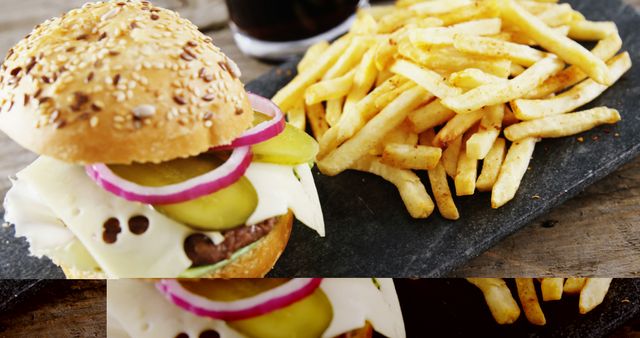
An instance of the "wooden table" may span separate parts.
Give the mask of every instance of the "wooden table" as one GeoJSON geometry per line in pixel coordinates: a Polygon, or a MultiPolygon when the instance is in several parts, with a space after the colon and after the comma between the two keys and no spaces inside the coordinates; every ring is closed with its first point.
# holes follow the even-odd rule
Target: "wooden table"
{"type": "MultiPolygon", "coordinates": [[[[532,276],[563,275],[640,276],[640,157],[592,186],[575,198],[560,206],[547,215],[542,217],[453,273],[456,276],[532,276]]],[[[61,12],[72,3],[82,1],[74,0],[65,4],[44,0],[2,0],[3,9],[0,13],[0,51],[6,51],[16,41],[30,31],[32,26],[47,17],[61,12]],[[17,10],[19,8],[37,8],[33,11],[17,10]]],[[[265,72],[272,66],[242,55],[234,44],[230,31],[225,28],[207,32],[216,44],[238,63],[243,73],[242,79],[247,82],[265,72]]],[[[0,135],[0,177],[4,178],[18,171],[34,159],[35,155],[21,148],[4,135],[0,135]]],[[[4,195],[9,186],[8,180],[0,178],[0,197],[4,195]]],[[[627,0],[639,8],[640,0],[627,0]]]]}
{"type": "Polygon", "coordinates": [[[46,282],[46,286],[23,299],[14,307],[0,317],[0,337],[10,338],[15,337],[47,338],[54,337],[83,338],[99,338],[106,337],[106,281],[88,281],[58,280],[46,282]]]}

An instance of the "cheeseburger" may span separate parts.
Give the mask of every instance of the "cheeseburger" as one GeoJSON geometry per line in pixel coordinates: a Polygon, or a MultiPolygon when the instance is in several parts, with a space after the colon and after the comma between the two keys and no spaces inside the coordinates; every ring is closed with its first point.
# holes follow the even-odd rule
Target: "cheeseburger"
{"type": "Polygon", "coordinates": [[[13,184],[4,201],[6,221],[15,225],[16,235],[27,238],[32,256],[47,256],[71,278],[164,277],[259,277],[270,271],[289,239],[293,216],[324,236],[323,218],[311,170],[318,146],[310,136],[286,124],[282,112],[269,100],[244,90],[238,66],[192,24],[174,12],[156,7],[147,1],[114,1],[88,4],[42,24],[10,50],[0,70],[0,129],[22,146],[41,155],[36,161],[10,179],[13,184]]]}
{"type": "Polygon", "coordinates": [[[392,280],[371,278],[353,279],[333,279],[301,278],[286,280],[268,279],[244,279],[224,280],[218,279],[188,280],[162,280],[155,282],[136,280],[108,280],[107,285],[107,336],[111,338],[161,338],[321,338],[371,338],[375,333],[375,337],[405,338],[405,331],[402,313],[392,280]]]}

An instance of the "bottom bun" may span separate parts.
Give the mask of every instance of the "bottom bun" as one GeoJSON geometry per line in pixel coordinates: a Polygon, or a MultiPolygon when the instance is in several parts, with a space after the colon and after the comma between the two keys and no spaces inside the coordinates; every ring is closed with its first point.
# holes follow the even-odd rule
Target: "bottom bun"
{"type": "MultiPolygon", "coordinates": [[[[278,217],[272,230],[264,237],[250,250],[238,258],[212,273],[201,276],[199,278],[260,278],[267,274],[273,267],[288,243],[291,232],[293,221],[293,215],[291,211],[286,214],[278,217]]],[[[61,264],[59,264],[68,279],[102,279],[106,278],[104,273],[92,271],[75,269],[61,264]]]]}
{"type": "Polygon", "coordinates": [[[373,334],[373,328],[372,326],[368,321],[364,327],[341,335],[335,338],[372,338],[373,334]]]}

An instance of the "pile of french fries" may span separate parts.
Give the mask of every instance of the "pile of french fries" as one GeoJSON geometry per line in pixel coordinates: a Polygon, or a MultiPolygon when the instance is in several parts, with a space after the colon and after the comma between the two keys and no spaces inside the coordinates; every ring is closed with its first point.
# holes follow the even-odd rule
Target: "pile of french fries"
{"type": "Polygon", "coordinates": [[[553,1],[513,0],[399,0],[395,5],[377,6],[360,10],[350,31],[333,43],[321,42],[311,46],[298,66],[298,75],[272,98],[286,112],[290,123],[302,129],[308,124],[319,143],[318,167],[325,175],[336,175],[347,169],[365,171],[381,176],[396,186],[411,216],[415,218],[427,218],[433,211],[435,206],[424,185],[414,171],[426,169],[437,207],[444,218],[455,220],[460,217],[446,176],[453,178],[456,196],[471,195],[478,191],[491,191],[491,207],[498,209],[513,198],[527,169],[536,144],[540,139],[574,135],[599,125],[616,123],[622,118],[616,109],[601,107],[580,111],[575,110],[596,98],[623,75],[632,65],[627,52],[617,54],[622,45],[615,23],[589,21],[569,5],[553,1]],[[595,48],[589,51],[576,41],[597,41],[595,48]]]}
{"type": "MultiPolygon", "coordinates": [[[[602,303],[609,289],[612,278],[567,278],[565,282],[564,278],[540,278],[540,287],[543,301],[556,301],[562,298],[563,293],[570,295],[579,295],[579,314],[586,314],[602,303]]],[[[510,290],[503,279],[497,278],[467,278],[468,281],[478,287],[482,292],[492,315],[498,324],[512,324],[520,317],[520,309],[510,290]]],[[[546,319],[540,305],[534,283],[534,278],[515,278],[518,296],[526,317],[531,324],[538,325],[546,325],[546,319]]]]}

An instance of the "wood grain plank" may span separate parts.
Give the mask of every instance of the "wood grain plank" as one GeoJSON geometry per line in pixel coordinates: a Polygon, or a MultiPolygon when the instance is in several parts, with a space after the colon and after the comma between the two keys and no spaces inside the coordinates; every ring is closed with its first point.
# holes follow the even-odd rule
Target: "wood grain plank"
{"type": "Polygon", "coordinates": [[[44,289],[38,291],[24,300],[17,306],[0,317],[0,337],[30,337],[37,338],[60,337],[106,337],[106,281],[82,281],[62,280],[60,281],[50,281],[44,289]]]}

